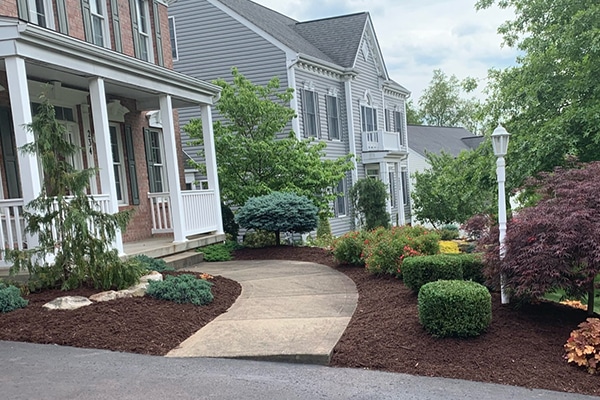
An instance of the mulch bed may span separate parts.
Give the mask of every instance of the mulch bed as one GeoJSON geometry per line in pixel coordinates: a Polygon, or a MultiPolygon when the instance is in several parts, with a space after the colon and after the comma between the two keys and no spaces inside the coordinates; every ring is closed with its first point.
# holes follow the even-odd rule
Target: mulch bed
{"type": "MultiPolygon", "coordinates": [[[[501,306],[497,294],[493,298],[493,322],[486,333],[474,339],[437,339],[428,335],[418,322],[416,296],[395,278],[370,276],[361,268],[339,265],[329,253],[319,248],[281,246],[261,249],[242,249],[235,252],[236,260],[281,259],[315,262],[335,268],[349,276],[356,284],[359,294],[357,310],[334,351],[332,366],[383,370],[417,375],[446,377],[586,394],[600,396],[600,378],[568,364],[563,360],[563,346],[572,330],[587,317],[583,311],[553,303],[544,302],[520,307],[501,306]]],[[[149,298],[125,299],[96,304],[76,311],[49,311],[41,308],[42,304],[66,293],[58,291],[29,295],[30,305],[24,309],[0,315],[0,339],[42,343],[48,343],[149,354],[163,355],[228,308],[240,294],[240,284],[221,277],[215,277],[214,302],[208,306],[179,305],[149,298]]],[[[94,292],[88,289],[68,294],[88,296],[94,292]]]]}
{"type": "Polygon", "coordinates": [[[232,280],[216,275],[212,281],[213,302],[205,306],[197,306],[190,304],[181,304],[147,297],[130,298],[96,303],[73,311],[47,310],[42,305],[58,297],[67,295],[88,297],[99,290],[84,288],[66,292],[58,290],[49,290],[27,296],[30,304],[25,308],[0,315],[0,340],[4,340],[63,345],[78,347],[103,349],[153,355],[165,355],[202,327],[227,310],[235,301],[241,292],[240,284],[232,280]]]}

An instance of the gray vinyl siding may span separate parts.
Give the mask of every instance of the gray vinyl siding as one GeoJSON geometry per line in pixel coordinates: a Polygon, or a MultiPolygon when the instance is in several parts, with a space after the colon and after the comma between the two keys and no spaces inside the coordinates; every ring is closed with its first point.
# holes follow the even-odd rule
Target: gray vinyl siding
{"type": "MultiPolygon", "coordinates": [[[[305,87],[310,85],[312,90],[317,93],[318,99],[318,111],[319,141],[323,141],[327,144],[326,153],[326,159],[336,159],[344,156],[350,153],[345,91],[343,82],[333,77],[314,73],[305,70],[301,68],[296,68],[295,72],[298,104],[298,114],[301,136],[304,137],[304,125],[302,97],[300,93],[305,87]],[[339,107],[340,129],[340,140],[330,140],[327,116],[326,96],[336,91],[339,107]]],[[[339,236],[354,229],[354,222],[351,216],[351,206],[348,195],[351,185],[350,173],[345,179],[346,185],[346,205],[347,211],[345,216],[329,218],[333,236],[339,236]]]]}
{"type": "MultiPolygon", "coordinates": [[[[275,76],[279,78],[281,87],[285,89],[288,85],[286,53],[221,10],[204,0],[176,1],[169,6],[169,16],[174,16],[177,34],[178,58],[173,64],[176,71],[210,82],[219,78],[231,81],[231,67],[237,67],[240,72],[255,84],[264,85],[275,76]]],[[[181,129],[191,119],[200,117],[200,107],[179,109],[179,123],[181,129]]],[[[197,154],[201,147],[189,145],[190,138],[182,132],[183,149],[197,161],[201,161],[197,154]]],[[[219,116],[213,111],[213,119],[218,120],[219,116]]],[[[291,129],[291,123],[287,130],[291,129]]]]}

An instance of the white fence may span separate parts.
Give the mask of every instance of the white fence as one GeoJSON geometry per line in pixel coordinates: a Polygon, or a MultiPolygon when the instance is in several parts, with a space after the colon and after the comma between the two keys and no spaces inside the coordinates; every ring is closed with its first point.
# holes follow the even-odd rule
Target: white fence
{"type": "Polygon", "coordinates": [[[5,251],[8,250],[20,249],[21,250],[27,247],[27,243],[25,235],[25,222],[22,215],[23,213],[23,199],[8,199],[6,200],[0,200],[0,243],[2,247],[0,254],[0,266],[8,266],[8,265],[5,259],[5,251]]]}
{"type": "MultiPolygon", "coordinates": [[[[216,210],[216,199],[214,190],[197,190],[195,191],[182,191],[182,201],[183,205],[182,212],[184,216],[184,232],[185,236],[190,236],[209,232],[217,230],[219,216],[216,210]]],[[[149,193],[148,196],[150,200],[153,227],[151,233],[168,233],[173,232],[173,226],[171,214],[171,204],[170,193],[149,193]]]]}

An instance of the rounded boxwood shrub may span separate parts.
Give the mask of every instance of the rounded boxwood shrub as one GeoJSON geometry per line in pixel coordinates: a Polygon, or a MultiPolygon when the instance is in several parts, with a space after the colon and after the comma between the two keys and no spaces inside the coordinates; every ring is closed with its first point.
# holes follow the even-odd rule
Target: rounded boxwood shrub
{"type": "Polygon", "coordinates": [[[441,280],[423,285],[419,291],[418,300],[418,306],[419,320],[427,332],[437,337],[466,337],[477,336],[487,329],[492,320],[492,311],[491,296],[487,288],[475,282],[452,280],[441,280]]]}
{"type": "Polygon", "coordinates": [[[211,291],[212,283],[189,274],[184,274],[176,276],[166,276],[164,281],[149,281],[149,285],[146,294],[154,298],[176,302],[177,304],[190,303],[197,305],[205,305],[213,302],[213,295],[211,291]]]}
{"type": "Polygon", "coordinates": [[[28,301],[22,298],[20,289],[14,286],[8,286],[0,281],[0,313],[6,313],[27,306],[28,301]]]}
{"type": "Polygon", "coordinates": [[[418,292],[422,286],[430,282],[434,282],[438,280],[463,280],[463,273],[462,264],[459,257],[441,254],[439,255],[434,255],[414,257],[408,257],[404,260],[402,268],[404,284],[415,292],[418,292]]]}
{"type": "Polygon", "coordinates": [[[485,280],[483,273],[484,266],[481,254],[477,253],[466,253],[453,256],[460,260],[462,267],[464,280],[471,280],[475,282],[483,284],[485,280]]]}

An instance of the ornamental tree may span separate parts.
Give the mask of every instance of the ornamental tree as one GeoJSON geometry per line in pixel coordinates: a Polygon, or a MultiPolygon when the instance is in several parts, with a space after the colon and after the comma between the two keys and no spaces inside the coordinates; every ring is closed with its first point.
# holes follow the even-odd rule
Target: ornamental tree
{"type": "Polygon", "coordinates": [[[309,232],[316,228],[318,224],[318,208],[305,196],[298,195],[294,193],[273,192],[267,195],[250,198],[246,203],[238,212],[236,216],[236,220],[243,228],[269,231],[276,233],[276,244],[280,245],[280,232],[304,233],[309,232]]]}
{"type": "Polygon", "coordinates": [[[509,223],[505,242],[506,254],[504,261],[500,262],[498,254],[497,234],[488,235],[486,258],[492,276],[497,276],[501,273],[505,273],[507,286],[517,297],[532,298],[539,298],[548,292],[557,289],[564,289],[568,295],[580,297],[587,293],[588,301],[588,313],[593,314],[595,288],[594,280],[600,272],[600,194],[600,161],[579,165],[572,169],[556,168],[553,173],[541,173],[540,178],[529,182],[527,187],[534,189],[541,198],[536,205],[522,209],[509,223]]]}
{"type": "MultiPolygon", "coordinates": [[[[281,90],[278,78],[274,78],[265,86],[254,85],[234,68],[232,70],[233,80],[231,84],[221,78],[214,82],[222,88],[221,100],[215,105],[220,117],[214,124],[215,146],[220,187],[223,201],[232,206],[242,206],[252,197],[264,195],[276,191],[294,192],[308,197],[326,214],[329,209],[329,203],[335,199],[337,194],[331,191],[353,166],[351,154],[335,159],[324,159],[326,143],[308,139],[298,140],[294,132],[289,130],[290,123],[296,115],[289,105],[293,97],[293,89],[281,90]]],[[[194,144],[203,145],[201,124],[200,120],[193,120],[183,128],[195,140],[194,144]]],[[[201,171],[204,165],[196,164],[201,171]]]]}
{"type": "Polygon", "coordinates": [[[380,227],[388,228],[390,224],[390,216],[387,210],[387,206],[386,202],[387,196],[387,186],[381,181],[371,178],[364,178],[357,181],[353,186],[350,192],[350,196],[353,206],[353,210],[357,215],[362,229],[371,230],[380,227]]]}

